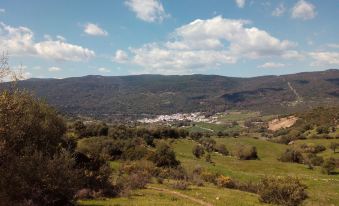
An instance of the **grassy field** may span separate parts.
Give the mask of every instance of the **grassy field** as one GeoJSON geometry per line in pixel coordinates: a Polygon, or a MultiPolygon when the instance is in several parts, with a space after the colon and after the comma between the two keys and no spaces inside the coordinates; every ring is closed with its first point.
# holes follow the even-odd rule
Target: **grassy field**
{"type": "MultiPolygon", "coordinates": [[[[204,159],[198,159],[194,158],[191,151],[192,147],[195,143],[189,140],[180,140],[175,143],[174,146],[178,158],[187,169],[192,170],[197,164],[211,171],[219,172],[221,174],[226,175],[238,180],[255,181],[266,175],[279,176],[285,176],[287,175],[299,177],[308,187],[308,192],[310,197],[305,203],[305,205],[339,205],[339,175],[325,175],[320,172],[320,168],[317,167],[313,170],[308,169],[307,166],[300,164],[279,162],[277,159],[279,156],[288,146],[280,144],[272,143],[267,141],[250,138],[221,138],[216,140],[217,142],[224,143],[231,152],[237,144],[249,144],[257,147],[260,160],[241,161],[231,156],[225,157],[215,153],[212,155],[212,159],[216,164],[211,164],[204,161],[204,159]]],[[[297,143],[318,143],[328,146],[331,141],[339,142],[339,140],[302,140],[297,143]]],[[[338,157],[339,153],[333,154],[333,152],[328,149],[320,154],[325,157],[334,156],[338,157]]]]}
{"type": "MultiPolygon", "coordinates": [[[[193,141],[185,139],[176,141],[172,144],[177,156],[181,163],[188,171],[192,171],[198,165],[210,171],[217,172],[224,175],[229,176],[237,180],[246,181],[257,181],[262,177],[269,175],[276,176],[296,176],[300,178],[302,182],[308,186],[309,198],[305,201],[304,205],[317,206],[324,206],[339,205],[339,175],[323,175],[318,167],[312,170],[308,169],[305,165],[299,164],[278,162],[277,157],[289,146],[251,138],[241,137],[239,138],[215,138],[216,142],[225,144],[231,153],[238,144],[256,145],[260,159],[243,161],[237,159],[231,156],[223,156],[217,153],[212,153],[212,159],[215,164],[207,163],[204,158],[200,159],[195,158],[192,153],[192,147],[197,143],[193,141]]],[[[151,189],[136,190],[128,197],[122,197],[110,199],[100,200],[80,201],[81,205],[122,205],[182,205],[189,206],[198,204],[190,200],[173,194],[151,189]]],[[[212,185],[206,185],[203,187],[190,186],[188,190],[177,191],[185,195],[205,201],[214,205],[232,205],[236,206],[257,205],[265,205],[259,202],[257,195],[245,192],[235,190],[218,188],[212,185]]],[[[301,140],[296,142],[296,144],[308,143],[321,144],[328,146],[331,141],[339,142],[338,138],[337,140],[301,140]]],[[[325,157],[335,156],[339,158],[339,153],[334,154],[328,149],[320,154],[325,157]]],[[[154,184],[150,186],[161,188],[169,188],[169,184],[165,182],[164,184],[154,184]]],[[[114,162],[110,165],[115,168],[119,167],[119,163],[114,162]]]]}
{"type": "Polygon", "coordinates": [[[238,132],[242,130],[244,121],[251,118],[260,118],[265,121],[269,119],[271,119],[275,117],[276,116],[270,115],[262,116],[259,112],[247,111],[230,111],[230,112],[223,114],[221,114],[217,115],[216,120],[218,124],[214,123],[198,122],[196,122],[194,126],[188,128],[190,132],[220,132],[218,131],[227,132],[238,132]],[[233,122],[236,122],[240,125],[232,126],[229,125],[233,122]]]}

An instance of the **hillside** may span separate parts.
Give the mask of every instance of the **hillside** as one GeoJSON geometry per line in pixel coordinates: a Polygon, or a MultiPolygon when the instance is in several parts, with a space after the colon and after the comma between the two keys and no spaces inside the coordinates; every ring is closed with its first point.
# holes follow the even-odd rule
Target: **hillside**
{"type": "Polygon", "coordinates": [[[222,111],[226,109],[248,109],[257,110],[269,113],[279,113],[298,110],[318,105],[338,105],[339,91],[339,70],[328,70],[321,72],[312,72],[278,76],[267,76],[248,78],[240,78],[211,75],[185,75],[181,76],[175,75],[171,76],[153,75],[118,76],[111,77],[97,76],[90,76],[60,79],[31,79],[19,82],[19,87],[28,89],[64,113],[70,115],[76,115],[93,116],[99,118],[110,116],[117,117],[134,116],[139,117],[143,114],[151,115],[182,112],[205,111],[209,112],[222,111]]]}

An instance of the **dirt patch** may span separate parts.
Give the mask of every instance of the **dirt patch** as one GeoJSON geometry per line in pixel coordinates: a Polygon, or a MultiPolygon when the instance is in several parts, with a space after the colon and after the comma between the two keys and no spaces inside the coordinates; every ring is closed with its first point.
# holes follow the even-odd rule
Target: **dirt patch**
{"type": "Polygon", "coordinates": [[[150,186],[149,186],[146,188],[151,189],[162,192],[175,195],[180,197],[183,198],[190,200],[200,205],[205,206],[213,206],[212,204],[196,198],[180,193],[172,190],[161,188],[154,187],[150,186]]]}
{"type": "Polygon", "coordinates": [[[268,129],[272,131],[276,131],[284,128],[288,128],[294,125],[298,118],[294,116],[290,116],[288,117],[276,119],[273,120],[268,123],[268,129]]]}

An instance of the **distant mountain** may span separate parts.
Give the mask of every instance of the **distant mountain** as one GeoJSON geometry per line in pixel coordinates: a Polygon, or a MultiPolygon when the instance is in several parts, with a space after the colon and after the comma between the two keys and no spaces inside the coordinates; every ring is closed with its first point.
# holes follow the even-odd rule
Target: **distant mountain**
{"type": "Polygon", "coordinates": [[[229,109],[239,109],[258,110],[269,113],[282,113],[322,105],[334,106],[339,104],[339,70],[331,70],[319,72],[311,72],[277,76],[267,76],[248,78],[238,78],[213,75],[175,75],[171,76],[153,75],[117,76],[113,77],[95,76],[90,76],[60,79],[31,79],[18,82],[19,87],[33,91],[37,96],[42,98],[65,114],[91,116],[98,118],[126,116],[134,116],[139,117],[144,114],[151,115],[184,112],[203,111],[210,112],[223,111],[229,109]]]}

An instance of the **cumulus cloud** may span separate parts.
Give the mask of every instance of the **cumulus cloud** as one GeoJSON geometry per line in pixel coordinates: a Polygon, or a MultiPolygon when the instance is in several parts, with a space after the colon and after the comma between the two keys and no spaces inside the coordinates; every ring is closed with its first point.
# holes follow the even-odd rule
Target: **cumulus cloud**
{"type": "Polygon", "coordinates": [[[339,66],[339,52],[327,52],[323,51],[321,52],[311,52],[309,53],[310,57],[314,59],[314,60],[311,64],[311,66],[321,67],[330,66],[339,66]]]}
{"type": "Polygon", "coordinates": [[[236,3],[239,8],[244,8],[246,1],[247,0],[235,0],[236,3]]]}
{"type": "Polygon", "coordinates": [[[281,63],[269,62],[267,62],[263,64],[258,66],[258,68],[278,68],[285,67],[285,64],[281,63]]]}
{"type": "Polygon", "coordinates": [[[161,2],[158,0],[125,0],[125,3],[129,9],[135,13],[137,17],[138,18],[144,21],[149,22],[161,22],[166,18],[169,16],[165,11],[163,6],[161,2]]]}
{"type": "Polygon", "coordinates": [[[5,9],[1,8],[0,9],[0,14],[3,13],[7,12],[6,11],[5,9]]]}
{"type": "Polygon", "coordinates": [[[108,32],[101,28],[96,24],[91,23],[87,23],[84,28],[84,32],[89,35],[94,36],[107,36],[108,34],[108,32]]]}
{"type": "Polygon", "coordinates": [[[62,70],[61,68],[57,67],[49,67],[48,70],[50,72],[58,72],[62,70]]]}
{"type": "Polygon", "coordinates": [[[34,34],[29,28],[25,27],[13,27],[0,22],[0,47],[8,51],[10,55],[29,55],[42,57],[50,59],[58,60],[73,61],[82,61],[87,60],[95,56],[95,52],[91,50],[78,45],[76,45],[65,42],[65,39],[61,40],[59,36],[57,40],[53,40],[49,35],[45,35],[46,39],[45,41],[37,42],[34,41],[34,34]]]}
{"type": "Polygon", "coordinates": [[[298,51],[293,50],[296,44],[287,40],[280,40],[272,36],[267,32],[254,27],[249,26],[250,22],[243,20],[226,19],[220,16],[211,19],[203,20],[198,19],[188,24],[178,28],[172,33],[172,39],[166,42],[155,42],[146,44],[139,48],[130,48],[131,56],[129,62],[141,66],[150,72],[165,73],[190,73],[194,70],[214,68],[219,68],[226,64],[234,64],[241,58],[247,58],[251,59],[276,57],[287,58],[295,58],[300,55],[298,51]]]}
{"type": "Polygon", "coordinates": [[[87,60],[95,56],[95,55],[94,51],[92,51],[86,48],[84,48],[80,46],[67,43],[57,40],[55,41],[45,41],[37,43],[34,46],[39,56],[41,56],[46,58],[58,60],[73,61],[78,61],[87,60]]]}
{"type": "Polygon", "coordinates": [[[125,51],[121,50],[117,50],[113,58],[113,61],[119,63],[124,63],[128,61],[128,55],[125,51]]]}
{"type": "Polygon", "coordinates": [[[279,4],[272,12],[272,16],[276,16],[277,17],[281,16],[285,13],[286,9],[286,8],[283,3],[279,4]]]}
{"type": "Polygon", "coordinates": [[[104,67],[100,67],[99,69],[98,67],[98,71],[102,73],[110,73],[111,71],[111,70],[104,67]]]}
{"type": "Polygon", "coordinates": [[[316,9],[314,5],[304,0],[299,0],[294,6],[292,9],[292,18],[297,19],[308,20],[312,19],[316,16],[316,12],[315,9],[316,9]]]}

